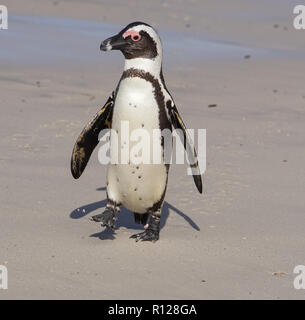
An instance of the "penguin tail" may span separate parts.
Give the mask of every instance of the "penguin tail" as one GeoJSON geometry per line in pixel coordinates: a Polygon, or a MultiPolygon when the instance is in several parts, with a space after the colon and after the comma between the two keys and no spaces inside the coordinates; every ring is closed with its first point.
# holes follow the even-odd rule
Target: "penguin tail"
{"type": "Polygon", "coordinates": [[[140,224],[146,225],[144,224],[146,224],[148,219],[149,213],[140,214],[138,213],[134,213],[134,215],[135,223],[140,224]]]}

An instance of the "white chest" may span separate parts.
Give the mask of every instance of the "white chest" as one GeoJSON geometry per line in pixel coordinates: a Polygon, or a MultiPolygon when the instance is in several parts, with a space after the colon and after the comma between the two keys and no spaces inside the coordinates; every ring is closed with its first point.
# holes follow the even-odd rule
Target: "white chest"
{"type": "MultiPolygon", "coordinates": [[[[131,139],[133,131],[139,129],[143,129],[150,138],[150,146],[149,151],[151,164],[135,164],[131,162],[124,164],[109,165],[108,174],[108,185],[107,189],[108,195],[113,200],[121,203],[129,209],[139,213],[142,213],[160,199],[166,186],[167,175],[165,165],[163,164],[153,164],[153,143],[152,138],[154,129],[159,129],[159,109],[154,94],[154,89],[151,83],[143,79],[134,77],[122,80],[116,97],[112,121],[112,129],[117,132],[118,141],[118,145],[123,147],[127,143],[130,151],[138,142],[131,139]],[[122,121],[127,122],[129,129],[129,135],[126,139],[122,132],[122,121]]],[[[119,163],[121,158],[121,148],[119,148],[118,153],[119,163]]],[[[111,140],[111,148],[113,144],[111,140]]]]}
{"type": "Polygon", "coordinates": [[[151,83],[141,78],[136,77],[134,78],[127,78],[121,81],[121,83],[116,98],[112,122],[112,128],[117,130],[120,126],[120,121],[122,120],[129,121],[130,129],[131,130],[139,128],[145,128],[147,131],[155,128],[159,128],[159,112],[157,103],[154,94],[154,89],[151,83]]]}

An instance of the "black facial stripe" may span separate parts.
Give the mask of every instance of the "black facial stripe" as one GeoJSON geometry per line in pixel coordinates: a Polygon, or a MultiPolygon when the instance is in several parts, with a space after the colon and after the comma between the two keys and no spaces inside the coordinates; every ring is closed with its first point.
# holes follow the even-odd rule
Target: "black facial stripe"
{"type": "Polygon", "coordinates": [[[146,38],[149,45],[150,53],[150,58],[155,58],[158,54],[157,48],[157,44],[155,40],[146,32],[145,31],[141,31],[140,34],[143,38],[143,36],[146,38]]]}

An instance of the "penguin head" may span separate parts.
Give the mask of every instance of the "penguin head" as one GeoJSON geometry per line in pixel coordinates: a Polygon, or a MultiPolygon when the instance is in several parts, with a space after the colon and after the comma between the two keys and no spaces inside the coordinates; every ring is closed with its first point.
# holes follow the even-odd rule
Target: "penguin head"
{"type": "Polygon", "coordinates": [[[107,39],[103,41],[100,47],[101,51],[119,50],[124,54],[125,59],[144,58],[154,60],[157,56],[162,57],[162,46],[161,41],[156,31],[149,25],[145,23],[141,22],[133,22],[127,26],[116,35],[107,39]]]}

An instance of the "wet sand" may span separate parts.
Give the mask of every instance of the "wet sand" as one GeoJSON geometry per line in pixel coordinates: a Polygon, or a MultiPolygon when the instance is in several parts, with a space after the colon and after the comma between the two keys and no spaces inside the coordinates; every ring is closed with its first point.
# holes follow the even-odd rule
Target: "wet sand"
{"type": "Polygon", "coordinates": [[[0,160],[1,185],[0,202],[1,225],[0,240],[0,262],[9,268],[9,290],[0,290],[0,299],[147,299],[304,299],[304,292],[293,288],[294,266],[304,263],[305,230],[304,219],[304,181],[305,57],[304,31],[294,31],[292,9],[295,1],[234,1],[217,4],[213,1],[191,1],[187,7],[182,1],[132,2],[127,7],[123,0],[105,3],[96,1],[29,1],[27,6],[21,6],[17,0],[12,0],[7,4],[9,11],[9,30],[0,32],[0,95],[1,99],[0,138],[1,153],[0,160]],[[138,231],[131,212],[122,209],[118,222],[119,229],[113,234],[88,220],[92,215],[100,213],[105,205],[105,168],[99,164],[96,149],[81,179],[75,181],[70,174],[70,158],[74,142],[83,127],[103,104],[119,80],[124,60],[119,52],[103,53],[99,51],[100,42],[133,20],[143,20],[157,27],[163,40],[165,79],[188,128],[207,128],[207,170],[204,176],[204,195],[198,194],[191,177],[187,176],[185,166],[173,165],[170,171],[169,184],[163,213],[160,240],[156,243],[136,243],[128,237],[138,231]]]}

